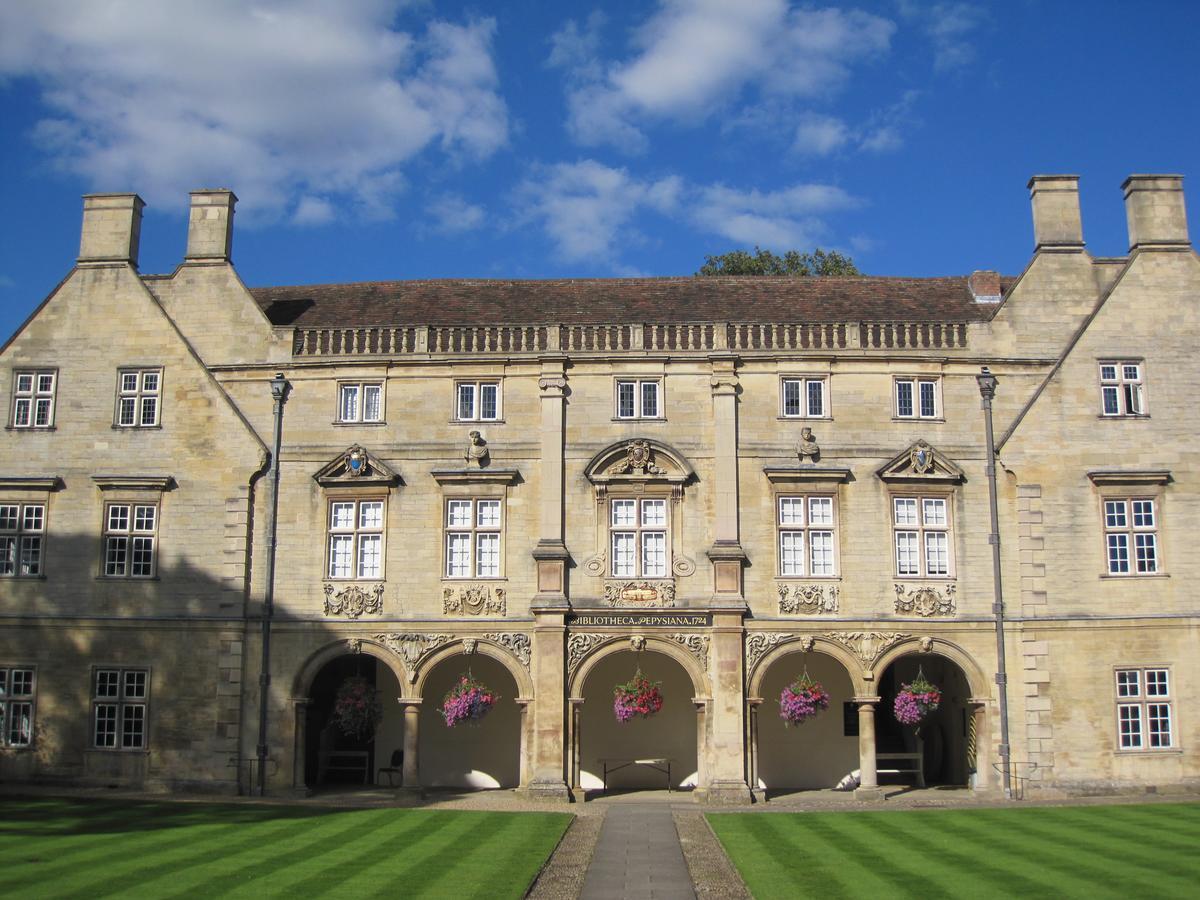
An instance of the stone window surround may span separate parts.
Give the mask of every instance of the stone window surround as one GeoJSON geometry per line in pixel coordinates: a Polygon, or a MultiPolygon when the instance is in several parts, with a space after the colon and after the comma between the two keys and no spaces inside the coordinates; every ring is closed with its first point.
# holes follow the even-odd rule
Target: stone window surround
{"type": "Polygon", "coordinates": [[[815,373],[789,372],[779,374],[778,394],[779,398],[778,416],[779,420],[808,420],[823,421],[832,419],[830,379],[829,373],[815,373]],[[790,415],[786,410],[786,385],[790,382],[800,382],[800,401],[804,411],[790,415]],[[808,382],[820,382],[822,386],[822,412],[818,415],[810,415],[808,411],[808,382]]]}
{"type": "Polygon", "coordinates": [[[450,423],[475,422],[494,424],[504,424],[503,389],[503,378],[496,376],[482,375],[478,377],[456,377],[453,383],[452,406],[450,423]],[[493,417],[482,417],[481,412],[481,387],[485,385],[494,385],[496,390],[495,404],[497,408],[493,417]],[[460,391],[463,386],[474,386],[474,395],[472,405],[473,415],[466,417],[460,415],[460,391]]]}
{"type": "MultiPolygon", "coordinates": [[[[1086,475],[1096,488],[1099,529],[1099,558],[1101,579],[1136,579],[1169,577],[1163,551],[1167,532],[1163,513],[1166,488],[1173,480],[1170,470],[1113,470],[1090,470],[1086,475]],[[1137,572],[1132,540],[1130,544],[1130,572],[1114,573],[1109,571],[1105,501],[1147,499],[1153,501],[1155,521],[1153,531],[1156,536],[1155,547],[1157,568],[1155,572],[1137,572]]],[[[1126,533],[1134,534],[1131,518],[1126,533]]],[[[1132,508],[1127,506],[1127,514],[1132,517],[1132,508]]]]}
{"type": "Polygon", "coordinates": [[[57,408],[57,391],[59,376],[58,368],[51,367],[23,367],[13,369],[10,411],[6,429],[23,431],[40,430],[53,430],[55,426],[55,416],[57,408]],[[47,420],[45,424],[36,424],[38,402],[49,399],[47,420]],[[21,400],[28,400],[28,424],[18,424],[18,405],[21,400]],[[30,390],[24,391],[19,389],[20,379],[24,376],[30,376],[30,390]],[[51,378],[51,387],[47,390],[41,390],[41,380],[45,377],[51,378]]]}
{"type": "Polygon", "coordinates": [[[802,465],[781,467],[767,466],[762,471],[770,483],[774,523],[773,529],[775,549],[777,581],[813,580],[825,583],[841,581],[840,567],[841,557],[840,539],[841,531],[840,513],[842,486],[851,478],[851,469],[844,467],[802,465]],[[780,497],[819,496],[832,498],[834,511],[834,574],[825,576],[799,575],[783,575],[780,557],[779,524],[780,497]]]}
{"type": "Polygon", "coordinates": [[[91,701],[89,750],[95,751],[125,753],[149,753],[150,739],[152,668],[147,666],[112,664],[93,664],[90,670],[90,694],[91,701]],[[105,746],[98,743],[97,715],[101,706],[115,706],[115,746],[105,746]],[[142,708],[141,727],[141,744],[137,746],[123,746],[126,709],[142,708]],[[99,672],[118,672],[118,693],[114,696],[100,696],[99,691],[99,672]],[[144,690],[141,696],[127,697],[125,691],[127,673],[144,673],[144,690]]]}
{"type": "Polygon", "coordinates": [[[1179,731],[1174,712],[1174,675],[1169,664],[1148,665],[1113,665],[1114,727],[1115,751],[1119,754],[1176,753],[1183,752],[1179,740],[1179,731]],[[1150,746],[1150,726],[1149,707],[1153,706],[1166,706],[1166,719],[1170,744],[1150,746]],[[1136,707],[1138,711],[1137,723],[1140,746],[1122,746],[1122,707],[1136,707]],[[1147,674],[1151,672],[1165,674],[1167,693],[1150,695],[1147,674]],[[1121,676],[1125,673],[1137,673],[1137,694],[1121,696],[1121,676]]]}
{"type": "Polygon", "coordinates": [[[177,485],[173,476],[141,476],[97,475],[91,478],[102,493],[99,552],[97,563],[98,579],[118,581],[133,579],[138,581],[155,580],[159,579],[159,561],[161,557],[161,536],[166,494],[177,485]],[[108,510],[111,505],[155,506],[155,518],[153,560],[153,570],[150,576],[106,575],[106,553],[108,530],[108,510]]]}
{"type": "Polygon", "coordinates": [[[1119,419],[1150,418],[1147,400],[1145,362],[1143,358],[1134,356],[1128,357],[1102,357],[1097,359],[1096,374],[1100,404],[1099,419],[1119,419]],[[1115,390],[1118,412],[1106,412],[1104,394],[1107,387],[1115,390]],[[1128,408],[1126,387],[1136,385],[1136,398],[1140,409],[1131,413],[1128,408]],[[1125,378],[1124,366],[1137,366],[1137,379],[1125,378]],[[1113,366],[1116,370],[1114,379],[1104,379],[1102,370],[1107,366],[1113,366]]]}
{"type": "MultiPolygon", "coordinates": [[[[519,474],[515,469],[488,469],[435,470],[431,473],[442,488],[440,541],[441,547],[439,551],[442,584],[460,586],[467,582],[502,583],[507,580],[506,559],[508,543],[506,539],[509,489],[519,479],[519,474]],[[499,573],[494,576],[448,576],[448,520],[449,504],[450,500],[498,500],[500,512],[499,573]]],[[[475,571],[474,540],[472,536],[472,571],[475,571]]],[[[476,506],[472,505],[472,516],[476,516],[476,506]]]]}
{"type": "Polygon", "coordinates": [[[666,421],[665,398],[665,374],[661,372],[644,374],[632,373],[623,373],[613,376],[613,409],[612,422],[655,422],[666,421]],[[622,416],[620,412],[620,391],[623,384],[634,384],[634,415],[622,416]],[[646,383],[657,385],[655,392],[657,410],[655,414],[649,416],[643,415],[643,387],[646,383]]]}
{"type": "Polygon", "coordinates": [[[165,373],[162,365],[148,365],[123,365],[118,367],[116,377],[113,428],[118,430],[137,429],[153,429],[162,427],[164,384],[165,373]],[[133,421],[122,422],[122,406],[125,399],[133,399],[133,421]],[[153,400],[154,417],[152,422],[143,422],[144,403],[149,400],[153,400]],[[126,389],[124,383],[127,375],[135,375],[137,384],[131,389],[126,389]],[[147,389],[145,385],[146,375],[156,375],[156,386],[152,389],[147,389]]]}
{"type": "Polygon", "coordinates": [[[945,582],[957,580],[956,566],[954,512],[953,508],[957,493],[952,490],[930,489],[926,486],[913,486],[906,490],[898,487],[888,493],[888,518],[890,525],[893,565],[896,580],[901,581],[923,580],[945,582]],[[928,563],[925,538],[927,531],[947,534],[947,572],[943,574],[927,574],[928,563]],[[901,573],[896,535],[899,531],[917,532],[920,567],[919,573],[901,573]],[[926,526],[923,500],[943,500],[947,516],[945,526],[926,526]],[[918,521],[916,525],[901,525],[896,522],[896,507],[894,502],[899,499],[916,499],[918,521]]]}
{"type": "MultiPolygon", "coordinates": [[[[12,528],[6,528],[0,521],[0,540],[11,541],[12,572],[0,571],[0,578],[43,578],[45,574],[45,556],[47,525],[47,501],[41,497],[31,501],[28,497],[10,500],[0,497],[0,506],[15,508],[12,528]],[[26,573],[21,570],[27,547],[36,548],[35,556],[37,560],[36,571],[26,573]],[[30,509],[36,509],[36,526],[30,523],[30,509]]],[[[5,547],[0,547],[0,562],[6,562],[10,551],[5,547]]]]}
{"type": "Polygon", "coordinates": [[[840,581],[840,516],[838,492],[827,488],[814,490],[776,489],[773,493],[775,522],[776,578],[781,579],[809,579],[823,581],[840,581]],[[832,573],[817,575],[812,573],[812,556],[811,535],[814,531],[831,533],[832,549],[832,573]],[[782,537],[785,532],[803,532],[803,573],[784,573],[782,537]],[[787,525],[782,522],[782,501],[786,499],[798,499],[802,500],[804,521],[802,525],[787,525]],[[811,499],[827,499],[831,501],[832,524],[812,525],[810,521],[811,499]]]}
{"type": "Polygon", "coordinates": [[[328,581],[342,583],[361,581],[379,582],[385,580],[386,573],[388,502],[390,491],[386,487],[363,490],[333,489],[325,492],[327,518],[325,532],[323,578],[328,581]],[[378,534],[380,541],[379,555],[380,569],[377,574],[358,576],[360,546],[359,538],[365,534],[378,534]],[[332,550],[335,535],[353,535],[352,572],[351,576],[336,576],[332,574],[333,559],[332,550]],[[378,529],[361,529],[360,524],[360,506],[362,502],[382,502],[382,526],[378,529]],[[333,527],[333,511],[335,504],[354,503],[354,525],[351,531],[335,531],[333,527]]]}
{"type": "Polygon", "coordinates": [[[943,379],[941,375],[915,374],[911,375],[892,375],[892,420],[907,422],[912,421],[935,422],[944,422],[943,389],[943,379]],[[909,415],[902,415],[899,406],[899,386],[902,382],[912,384],[912,395],[913,413],[909,415]],[[921,383],[933,383],[934,415],[922,415],[921,410],[921,394],[920,387],[921,383]]]}

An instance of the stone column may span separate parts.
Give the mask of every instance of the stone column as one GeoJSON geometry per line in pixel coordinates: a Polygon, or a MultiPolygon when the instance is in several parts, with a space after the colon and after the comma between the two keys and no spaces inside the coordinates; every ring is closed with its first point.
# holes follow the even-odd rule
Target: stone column
{"type": "Polygon", "coordinates": [[[881,800],[883,795],[878,785],[876,755],[875,716],[875,706],[882,699],[878,696],[858,696],[853,701],[858,705],[859,727],[860,784],[854,795],[861,800],[881,800]]]}
{"type": "Polygon", "coordinates": [[[738,383],[735,357],[723,355],[710,358],[712,373],[710,380],[713,400],[715,521],[714,526],[714,542],[707,554],[714,567],[714,596],[719,602],[742,601],[742,570],[746,557],[739,540],[737,403],[738,383]]]}
{"type": "MultiPolygon", "coordinates": [[[[569,785],[573,791],[581,791],[581,734],[580,725],[582,716],[583,698],[571,697],[569,701],[570,709],[570,733],[569,737],[570,759],[569,785]]],[[[581,794],[578,799],[583,799],[581,794]]]]}
{"type": "Polygon", "coordinates": [[[518,705],[520,713],[519,764],[519,788],[525,788],[528,782],[529,765],[527,756],[530,744],[528,733],[531,720],[529,706],[531,702],[529,698],[517,697],[514,702],[518,705]]]}
{"type": "Polygon", "coordinates": [[[533,705],[532,778],[528,786],[530,796],[539,799],[570,801],[570,792],[566,781],[569,761],[566,724],[565,645],[565,606],[539,606],[535,598],[534,615],[532,670],[535,697],[539,698],[533,705]]]}
{"type": "Polygon", "coordinates": [[[703,770],[707,779],[706,796],[711,802],[728,803],[748,803],[752,797],[746,779],[744,712],[745,704],[743,692],[743,617],[745,608],[743,603],[733,608],[712,608],[713,624],[711,635],[709,677],[713,694],[705,718],[706,727],[703,770]]]}
{"type": "Polygon", "coordinates": [[[537,592],[534,599],[535,606],[566,606],[566,569],[569,556],[564,539],[564,517],[563,494],[564,483],[565,401],[567,386],[564,359],[558,358],[543,358],[538,386],[541,394],[540,455],[538,470],[540,536],[533,553],[537,567],[537,592]]]}
{"type": "Polygon", "coordinates": [[[402,702],[404,715],[404,731],[403,738],[404,752],[402,786],[407,789],[420,790],[418,750],[419,746],[419,717],[421,700],[405,698],[402,702]]]}
{"type": "Polygon", "coordinates": [[[758,791],[759,775],[758,771],[759,761],[759,748],[758,717],[759,709],[763,701],[761,697],[748,698],[748,782],[753,796],[758,791]]]}
{"type": "Polygon", "coordinates": [[[305,778],[307,758],[307,723],[308,709],[311,702],[308,698],[298,698],[292,700],[294,712],[294,744],[292,758],[293,773],[292,784],[293,791],[298,794],[303,795],[307,793],[307,787],[305,778]]]}

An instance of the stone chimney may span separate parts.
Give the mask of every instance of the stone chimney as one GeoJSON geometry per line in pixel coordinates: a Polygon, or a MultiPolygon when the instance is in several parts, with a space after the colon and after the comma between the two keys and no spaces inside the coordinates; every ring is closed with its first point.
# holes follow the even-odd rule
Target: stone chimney
{"type": "Polygon", "coordinates": [[[234,209],[237,199],[231,190],[225,189],[191,191],[189,226],[185,262],[228,262],[230,258],[234,209]]]}
{"type": "Polygon", "coordinates": [[[141,223],[144,201],[135,194],[96,193],[83,195],[83,214],[78,262],[82,264],[125,262],[137,268],[141,223]]]}
{"type": "Polygon", "coordinates": [[[1084,246],[1081,221],[1078,188],[1079,177],[1075,175],[1036,175],[1031,178],[1027,186],[1031,192],[1035,241],[1035,251],[1061,251],[1082,250],[1084,246]]]}
{"type": "Polygon", "coordinates": [[[1128,177],[1122,184],[1124,194],[1131,251],[1141,248],[1182,248],[1190,246],[1181,175],[1134,174],[1128,177]]]}
{"type": "Polygon", "coordinates": [[[989,270],[980,270],[972,273],[968,280],[968,286],[975,301],[981,303],[999,303],[1001,299],[1001,289],[1000,276],[998,272],[989,270]]]}

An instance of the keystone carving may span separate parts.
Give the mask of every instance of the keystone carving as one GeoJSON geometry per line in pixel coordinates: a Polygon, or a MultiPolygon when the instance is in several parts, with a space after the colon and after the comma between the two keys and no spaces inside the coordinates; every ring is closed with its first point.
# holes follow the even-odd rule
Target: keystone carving
{"type": "Polygon", "coordinates": [[[477,644],[477,640],[473,638],[465,638],[462,642],[463,651],[464,655],[473,655],[475,652],[477,644]]]}
{"type": "Polygon", "coordinates": [[[661,581],[643,581],[605,582],[603,601],[610,606],[619,607],[675,607],[675,584],[671,579],[661,581]]]}
{"type": "Polygon", "coordinates": [[[830,584],[794,585],[780,584],[776,586],[779,594],[779,613],[796,614],[836,613],[839,608],[839,586],[830,584]]]}
{"type": "Polygon", "coordinates": [[[708,670],[708,655],[710,640],[709,636],[693,633],[675,633],[668,637],[680,644],[694,655],[700,663],[703,669],[708,670]]]}
{"type": "Polygon", "coordinates": [[[815,640],[813,636],[807,635],[800,638],[799,643],[802,652],[807,653],[812,651],[815,644],[815,640]]]}
{"type": "Polygon", "coordinates": [[[385,589],[384,584],[378,584],[366,591],[358,585],[350,585],[340,590],[333,584],[326,583],[322,586],[325,595],[324,612],[327,616],[338,615],[356,619],[365,614],[379,615],[382,611],[382,599],[385,589]]]}
{"type": "Polygon", "coordinates": [[[381,633],[374,636],[376,640],[401,657],[404,661],[409,681],[415,682],[417,674],[416,668],[419,660],[428,652],[451,641],[453,636],[442,633],[381,633]]]}
{"type": "Polygon", "coordinates": [[[586,656],[599,644],[608,639],[608,635],[593,633],[574,633],[569,636],[567,644],[567,663],[568,675],[572,675],[586,656]]]}
{"type": "Polygon", "coordinates": [[[630,648],[632,651],[640,653],[644,651],[646,641],[644,636],[638,635],[634,635],[629,638],[630,648]]]}
{"type": "Polygon", "coordinates": [[[765,654],[771,649],[782,642],[795,638],[794,634],[786,632],[756,632],[745,636],[745,648],[747,672],[753,671],[765,654]]]}
{"type": "Polygon", "coordinates": [[[354,638],[356,639],[347,639],[347,646],[351,653],[356,655],[361,653],[362,649],[362,639],[354,638]]]}
{"type": "Polygon", "coordinates": [[[517,658],[526,669],[530,669],[531,659],[531,640],[529,636],[522,633],[506,632],[504,633],[484,633],[484,637],[504,648],[517,658]]]}
{"type": "Polygon", "coordinates": [[[901,584],[895,584],[896,597],[895,608],[896,613],[913,614],[923,617],[932,617],[953,616],[956,612],[955,595],[957,586],[953,584],[946,585],[940,592],[936,587],[926,586],[908,590],[901,584]]]}
{"type": "Polygon", "coordinates": [[[462,588],[444,587],[443,592],[443,610],[445,614],[461,614],[477,616],[486,615],[506,616],[506,589],[501,587],[493,589],[485,585],[471,585],[462,588]]]}
{"type": "Polygon", "coordinates": [[[825,636],[845,647],[859,659],[868,670],[872,665],[888,648],[912,636],[906,633],[864,632],[827,632],[825,636]]]}

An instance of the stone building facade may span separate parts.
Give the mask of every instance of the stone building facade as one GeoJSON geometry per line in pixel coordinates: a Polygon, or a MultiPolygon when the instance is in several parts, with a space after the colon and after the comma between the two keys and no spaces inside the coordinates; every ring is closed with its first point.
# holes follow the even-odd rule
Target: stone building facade
{"type": "Polygon", "coordinates": [[[337,779],[419,787],[517,787],[558,800],[598,786],[691,786],[699,798],[740,802],[769,790],[831,787],[856,775],[867,798],[881,780],[910,778],[993,791],[1000,785],[1001,701],[985,430],[977,376],[984,365],[998,378],[994,412],[1007,706],[1013,776],[1021,787],[1067,790],[1196,786],[1200,778],[1198,695],[1200,464],[1190,392],[1199,379],[1200,268],[1188,238],[1180,176],[1132,175],[1124,184],[1131,250],[1121,258],[1093,258],[1084,247],[1076,177],[1033,177],[1034,256],[1019,277],[683,278],[558,281],[414,281],[247,289],[230,261],[235,196],[225,189],[193,192],[184,260],[170,275],[140,275],[137,264],[142,202],[135,194],[86,195],[79,260],[3,349],[0,383],[10,402],[0,458],[0,779],[167,788],[302,790],[337,779]],[[372,739],[353,739],[332,725],[336,692],[359,676],[384,700],[372,739]],[[478,725],[448,728],[438,713],[443,695],[467,673],[500,696],[478,725]],[[613,687],[639,671],[662,684],[663,711],[620,725],[613,716],[613,687]],[[804,672],[825,685],[830,709],[794,729],[780,720],[780,691],[804,672]],[[920,674],[942,690],[942,705],[916,730],[895,721],[894,697],[920,674]]]}

